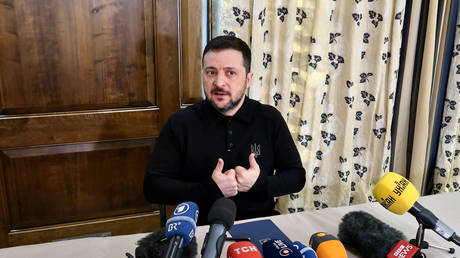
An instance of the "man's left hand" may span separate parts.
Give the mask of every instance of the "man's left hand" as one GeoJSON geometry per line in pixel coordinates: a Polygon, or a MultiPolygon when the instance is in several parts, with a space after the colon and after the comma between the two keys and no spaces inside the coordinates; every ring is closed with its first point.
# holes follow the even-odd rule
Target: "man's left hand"
{"type": "Polygon", "coordinates": [[[255,157],[253,153],[251,153],[249,157],[249,164],[251,166],[247,169],[243,167],[239,166],[236,167],[235,170],[236,179],[238,183],[237,187],[239,192],[245,192],[249,191],[256,181],[260,173],[260,169],[259,166],[256,161],[255,157]]]}

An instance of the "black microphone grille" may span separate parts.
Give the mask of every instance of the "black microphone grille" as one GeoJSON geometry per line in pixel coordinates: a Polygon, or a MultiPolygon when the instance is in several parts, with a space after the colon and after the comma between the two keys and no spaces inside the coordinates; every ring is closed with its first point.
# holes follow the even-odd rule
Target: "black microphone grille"
{"type": "Polygon", "coordinates": [[[389,253],[399,240],[407,240],[403,234],[403,233],[376,218],[370,214],[363,211],[354,211],[346,214],[342,217],[342,221],[339,225],[338,237],[339,239],[347,249],[363,257],[385,257],[389,253]]]}
{"type": "Polygon", "coordinates": [[[236,214],[236,205],[234,201],[230,199],[225,197],[221,197],[215,201],[212,205],[208,214],[208,222],[211,226],[211,224],[219,224],[219,223],[223,224],[227,231],[233,224],[235,220],[236,214]]]}

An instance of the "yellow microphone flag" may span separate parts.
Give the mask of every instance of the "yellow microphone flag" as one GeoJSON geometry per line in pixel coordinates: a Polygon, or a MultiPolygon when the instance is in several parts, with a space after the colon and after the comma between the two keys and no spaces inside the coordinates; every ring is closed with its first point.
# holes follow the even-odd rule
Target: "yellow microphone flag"
{"type": "Polygon", "coordinates": [[[387,209],[394,213],[401,215],[408,211],[413,205],[419,197],[419,193],[411,182],[397,173],[387,172],[379,181],[375,186],[373,190],[373,195],[382,206],[387,209]]]}

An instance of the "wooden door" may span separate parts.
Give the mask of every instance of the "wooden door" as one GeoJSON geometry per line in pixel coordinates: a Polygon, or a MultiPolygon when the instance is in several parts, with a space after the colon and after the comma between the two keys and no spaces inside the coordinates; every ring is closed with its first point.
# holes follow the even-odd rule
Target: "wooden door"
{"type": "Polygon", "coordinates": [[[159,227],[158,206],[146,203],[142,190],[144,172],[153,145],[166,119],[180,107],[179,92],[178,1],[158,0],[0,0],[0,247],[37,243],[63,238],[92,234],[122,234],[152,231],[159,227]]]}

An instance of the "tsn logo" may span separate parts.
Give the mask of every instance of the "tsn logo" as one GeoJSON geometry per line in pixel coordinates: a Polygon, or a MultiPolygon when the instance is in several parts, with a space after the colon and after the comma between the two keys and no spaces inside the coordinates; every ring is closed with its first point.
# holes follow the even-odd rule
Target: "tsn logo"
{"type": "Polygon", "coordinates": [[[248,241],[241,241],[233,244],[228,247],[227,254],[227,258],[242,257],[247,257],[262,258],[262,256],[260,252],[256,246],[252,243],[248,241]]]}
{"type": "Polygon", "coordinates": [[[246,253],[255,252],[259,252],[257,248],[253,245],[251,246],[244,246],[237,248],[233,249],[233,252],[239,255],[239,254],[246,253]]]}

